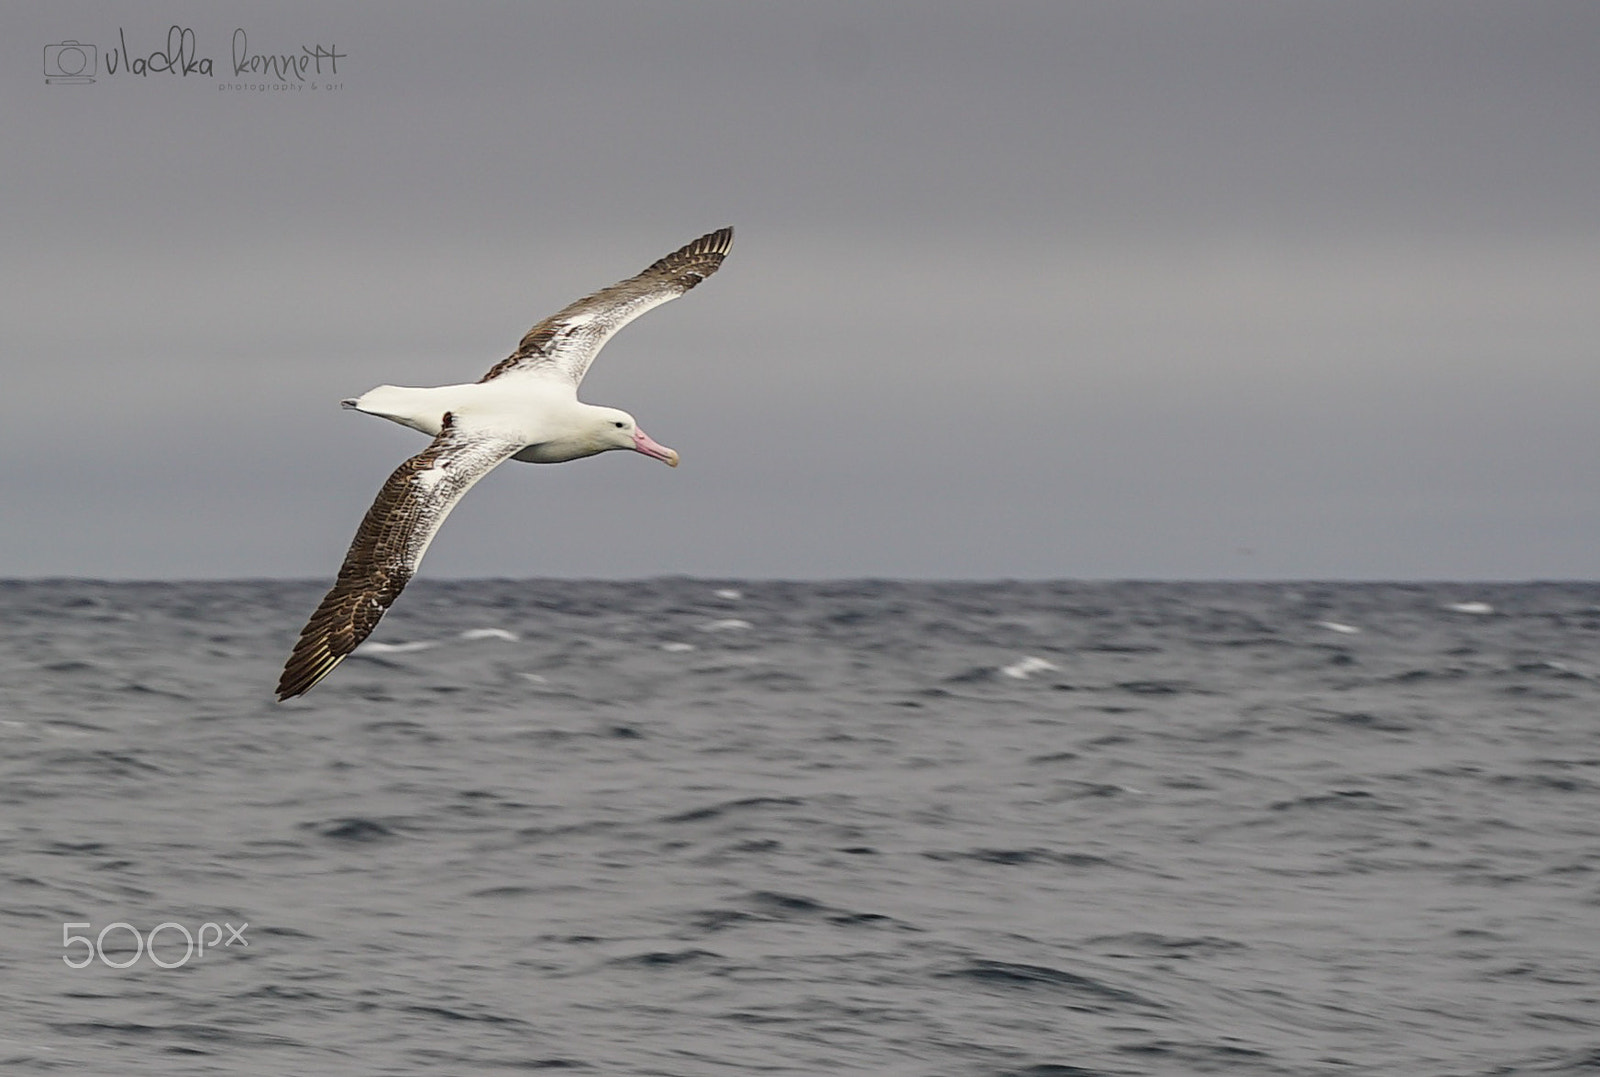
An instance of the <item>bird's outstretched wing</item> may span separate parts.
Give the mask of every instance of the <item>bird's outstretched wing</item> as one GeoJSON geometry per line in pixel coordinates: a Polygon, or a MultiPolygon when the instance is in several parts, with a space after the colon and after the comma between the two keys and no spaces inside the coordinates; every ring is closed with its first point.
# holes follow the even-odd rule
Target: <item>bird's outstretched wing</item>
{"type": "Polygon", "coordinates": [[[424,451],[404,462],[386,481],[360,525],[333,585],[305,626],[285,667],[276,691],[279,701],[303,694],[322,680],[369,635],[418,568],[426,549],[452,508],[480,478],[523,447],[522,442],[487,431],[463,429],[446,413],[442,431],[424,451]]]}
{"type": "Polygon", "coordinates": [[[515,352],[491,368],[481,381],[527,373],[566,379],[577,385],[604,344],[625,325],[652,308],[680,296],[716,271],[730,248],[734,231],[728,227],[709,233],[656,262],[641,273],[577,301],[535,325],[524,337],[515,352]]]}

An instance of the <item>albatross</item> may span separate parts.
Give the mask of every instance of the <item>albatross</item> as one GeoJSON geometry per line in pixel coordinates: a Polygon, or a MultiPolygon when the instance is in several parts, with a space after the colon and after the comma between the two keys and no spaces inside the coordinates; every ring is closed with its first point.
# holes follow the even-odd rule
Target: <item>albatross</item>
{"type": "Polygon", "coordinates": [[[620,449],[632,450],[676,468],[679,454],[648,437],[629,412],[579,402],[576,391],[596,355],[616,332],[645,312],[685,293],[717,270],[731,246],[733,229],[723,228],[707,234],[659,260],[640,273],[575,302],[533,326],[513,352],[474,383],[433,387],[379,386],[359,397],[341,401],[344,407],[388,419],[427,434],[434,440],[421,452],[402,463],[385,482],[360,525],[332,586],[304,627],[276,687],[279,701],[302,695],[328,676],[371,632],[417,570],[423,556],[450,511],[485,474],[508,459],[532,463],[559,463],[620,449]]]}

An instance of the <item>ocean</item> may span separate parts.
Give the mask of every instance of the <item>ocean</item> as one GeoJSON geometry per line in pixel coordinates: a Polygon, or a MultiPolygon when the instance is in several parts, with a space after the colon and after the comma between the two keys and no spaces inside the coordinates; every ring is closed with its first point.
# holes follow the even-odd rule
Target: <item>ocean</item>
{"type": "Polygon", "coordinates": [[[1600,1071],[1600,584],[589,581],[422,581],[411,586],[367,645],[303,700],[272,702],[278,668],[327,582],[0,582],[0,1058],[7,1073],[325,1075],[517,1073],[979,1077],[1126,1075],[1547,1075],[1600,1071]]]}

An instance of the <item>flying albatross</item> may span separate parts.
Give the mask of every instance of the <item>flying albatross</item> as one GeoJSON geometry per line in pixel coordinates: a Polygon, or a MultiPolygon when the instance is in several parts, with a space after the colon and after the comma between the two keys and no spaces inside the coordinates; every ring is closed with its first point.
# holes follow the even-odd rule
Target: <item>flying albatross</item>
{"type": "Polygon", "coordinates": [[[631,277],[573,303],[534,326],[511,355],[494,366],[476,383],[423,388],[382,385],[342,405],[416,429],[434,438],[426,449],[402,463],[384,484],[359,527],[333,585],[306,624],[286,664],[276,691],[280,701],[304,694],[326,677],[366,638],[415,573],[428,546],[451,510],[479,479],[508,458],[531,463],[560,463],[616,449],[631,449],[675,467],[679,454],[648,437],[628,412],[578,402],[577,389],[590,364],[611,336],[641,314],[686,292],[717,270],[732,244],[732,228],[723,228],[701,237],[631,277]]]}

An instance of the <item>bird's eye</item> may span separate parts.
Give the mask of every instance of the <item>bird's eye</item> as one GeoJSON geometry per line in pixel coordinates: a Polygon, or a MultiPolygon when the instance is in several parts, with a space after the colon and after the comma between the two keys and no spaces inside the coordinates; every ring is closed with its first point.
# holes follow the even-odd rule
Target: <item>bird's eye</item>
{"type": "Polygon", "coordinates": [[[619,429],[623,429],[626,427],[626,423],[622,421],[615,421],[614,426],[619,429]]]}

